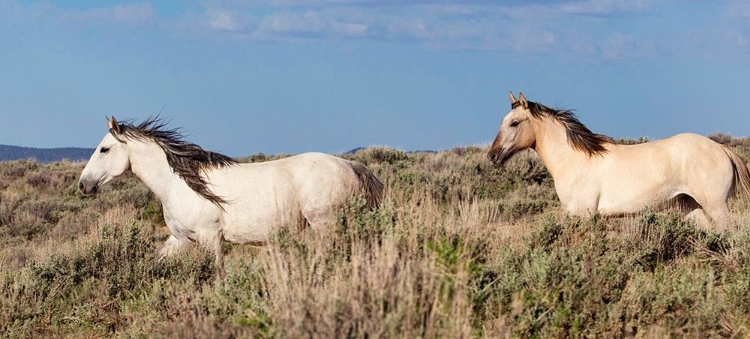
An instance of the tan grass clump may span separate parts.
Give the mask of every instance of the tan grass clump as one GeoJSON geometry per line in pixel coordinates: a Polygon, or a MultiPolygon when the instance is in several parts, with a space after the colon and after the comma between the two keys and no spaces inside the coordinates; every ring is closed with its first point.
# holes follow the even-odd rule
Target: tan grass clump
{"type": "MultiPolygon", "coordinates": [[[[354,337],[684,337],[748,336],[750,309],[750,202],[734,198],[730,205],[736,220],[731,230],[721,233],[700,229],[673,212],[646,212],[625,219],[571,218],[561,213],[550,176],[533,152],[520,153],[498,169],[485,159],[485,147],[471,146],[433,153],[409,153],[383,147],[365,149],[345,157],[365,163],[388,186],[382,207],[370,212],[360,200],[351,201],[341,212],[336,223],[322,234],[306,229],[279,229],[265,248],[225,244],[226,278],[215,278],[212,257],[197,248],[168,261],[157,261],[156,252],[167,236],[160,204],[145,186],[129,175],[90,199],[81,199],[74,184],[84,164],[66,162],[42,166],[30,161],[0,162],[0,326],[7,337],[354,337]]],[[[745,160],[750,159],[750,140],[734,138],[730,144],[745,160]]],[[[245,161],[264,161],[274,158],[258,153],[245,161]]]]}

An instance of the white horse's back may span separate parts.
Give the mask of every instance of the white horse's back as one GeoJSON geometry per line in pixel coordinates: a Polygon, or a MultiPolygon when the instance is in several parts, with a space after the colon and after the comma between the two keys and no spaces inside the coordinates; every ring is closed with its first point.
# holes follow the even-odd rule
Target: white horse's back
{"type": "Polygon", "coordinates": [[[350,199],[363,195],[369,207],[377,207],[383,195],[383,186],[373,173],[361,164],[321,153],[309,153],[269,162],[254,164],[241,164],[226,156],[205,150],[199,146],[182,140],[178,130],[165,129],[166,122],[157,118],[148,120],[138,125],[130,123],[121,124],[113,118],[108,121],[109,133],[104,137],[81,174],[79,188],[83,194],[94,194],[100,186],[130,170],[150,188],[162,203],[166,223],[171,235],[160,251],[162,256],[170,256],[196,241],[215,253],[218,267],[223,267],[221,241],[261,244],[266,242],[274,228],[307,225],[317,230],[334,223],[337,211],[350,199]]]}
{"type": "Polygon", "coordinates": [[[376,206],[382,197],[382,184],[376,179],[365,183],[355,170],[360,164],[330,155],[321,153],[306,153],[278,160],[260,163],[243,164],[211,172],[208,176],[213,185],[212,189],[216,194],[225,198],[229,203],[225,207],[224,238],[230,242],[249,243],[265,241],[274,227],[295,227],[309,225],[314,228],[321,228],[335,221],[335,212],[350,199],[359,195],[376,206]]]}

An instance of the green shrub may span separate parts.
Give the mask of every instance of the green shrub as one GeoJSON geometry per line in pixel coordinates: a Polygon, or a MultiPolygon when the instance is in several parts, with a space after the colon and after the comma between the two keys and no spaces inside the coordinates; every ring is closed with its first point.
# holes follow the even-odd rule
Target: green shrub
{"type": "Polygon", "coordinates": [[[383,147],[369,147],[358,151],[354,154],[345,157],[356,161],[368,166],[372,164],[399,165],[403,166],[407,165],[411,157],[403,151],[395,149],[383,147]]]}
{"type": "MultiPolygon", "coordinates": [[[[379,209],[368,210],[359,198],[348,202],[331,226],[319,233],[307,227],[277,228],[266,247],[224,244],[226,278],[216,277],[213,256],[197,246],[161,262],[155,256],[167,236],[161,203],[137,178],[128,174],[91,198],[81,198],[74,184],[84,164],[67,162],[43,165],[28,161],[0,163],[0,324],[2,337],[507,337],[745,337],[750,319],[750,256],[749,205],[741,199],[730,200],[737,226],[725,232],[700,229],[673,211],[647,211],[623,219],[564,216],[548,172],[533,152],[523,152],[498,168],[486,159],[486,147],[471,146],[433,153],[410,153],[384,148],[370,148],[344,157],[366,163],[387,187],[387,195],[379,209]]],[[[734,138],[729,145],[745,159],[750,159],[750,140],[734,138]]],[[[245,161],[253,162],[285,157],[256,154],[245,161]]]]}

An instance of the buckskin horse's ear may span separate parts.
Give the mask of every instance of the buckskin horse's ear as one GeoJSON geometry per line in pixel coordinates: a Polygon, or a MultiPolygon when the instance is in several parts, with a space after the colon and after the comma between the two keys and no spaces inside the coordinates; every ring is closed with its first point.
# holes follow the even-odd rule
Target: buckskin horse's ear
{"type": "Polygon", "coordinates": [[[121,129],[119,124],[115,117],[113,116],[112,118],[108,120],[108,125],[110,132],[114,134],[114,135],[118,135],[121,133],[121,129]]]}
{"type": "Polygon", "coordinates": [[[528,103],[525,96],[524,96],[522,92],[519,92],[519,98],[521,105],[525,108],[523,109],[528,109],[528,103]]]}
{"type": "Polygon", "coordinates": [[[517,100],[514,96],[511,90],[509,93],[509,97],[511,105],[512,107],[517,101],[517,100]]]}

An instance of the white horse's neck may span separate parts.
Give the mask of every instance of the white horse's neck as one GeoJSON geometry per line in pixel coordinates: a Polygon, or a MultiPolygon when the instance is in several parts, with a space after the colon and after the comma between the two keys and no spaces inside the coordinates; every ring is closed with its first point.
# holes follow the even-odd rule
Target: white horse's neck
{"type": "Polygon", "coordinates": [[[168,163],[165,152],[155,142],[136,140],[129,140],[128,143],[131,171],[142,180],[147,187],[158,197],[165,206],[169,206],[170,198],[176,196],[175,194],[186,190],[192,192],[185,182],[176,175],[168,163]]]}
{"type": "Polygon", "coordinates": [[[550,173],[554,180],[558,180],[566,173],[575,173],[575,170],[571,171],[577,167],[585,166],[590,158],[588,154],[575,149],[569,144],[566,129],[561,123],[549,118],[543,117],[539,119],[534,119],[534,127],[536,138],[535,146],[533,147],[550,173]]]}

